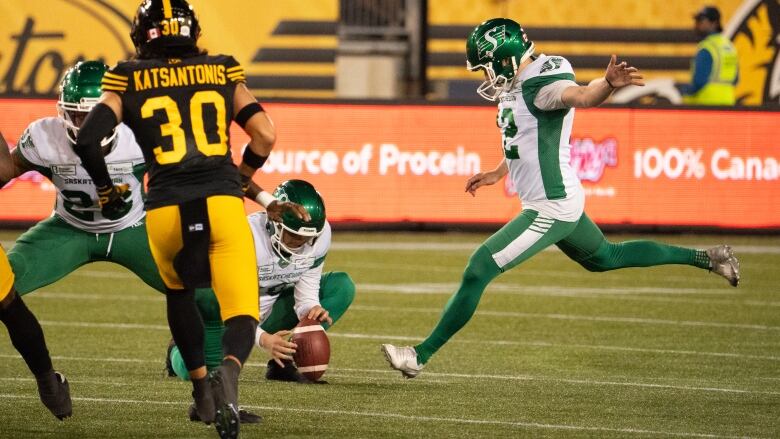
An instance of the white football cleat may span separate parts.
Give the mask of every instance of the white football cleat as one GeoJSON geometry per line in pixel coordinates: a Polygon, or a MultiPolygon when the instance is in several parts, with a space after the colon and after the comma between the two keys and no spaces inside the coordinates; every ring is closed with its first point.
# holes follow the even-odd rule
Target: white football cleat
{"type": "Polygon", "coordinates": [[[707,250],[705,251],[710,260],[710,271],[719,275],[727,279],[731,286],[736,287],[739,283],[740,279],[739,268],[739,262],[733,253],[733,251],[729,245],[721,245],[707,250]]]}
{"type": "Polygon", "coordinates": [[[381,349],[392,368],[400,371],[405,378],[414,378],[420,373],[424,366],[417,363],[417,354],[414,348],[409,346],[402,347],[398,347],[388,344],[382,344],[381,349]]]}

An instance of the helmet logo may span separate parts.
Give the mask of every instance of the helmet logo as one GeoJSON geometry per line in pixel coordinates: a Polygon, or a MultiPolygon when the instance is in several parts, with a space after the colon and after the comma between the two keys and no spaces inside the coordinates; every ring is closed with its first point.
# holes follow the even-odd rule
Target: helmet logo
{"type": "Polygon", "coordinates": [[[150,41],[154,39],[159,38],[160,34],[158,29],[156,28],[150,28],[147,33],[147,41],[150,41]]]}
{"type": "Polygon", "coordinates": [[[289,201],[289,197],[286,192],[282,189],[277,192],[276,197],[280,202],[284,202],[289,201]]]}
{"type": "Polygon", "coordinates": [[[500,25],[489,30],[477,41],[478,53],[479,59],[488,58],[493,58],[495,50],[502,46],[506,39],[505,25],[500,25]]]}

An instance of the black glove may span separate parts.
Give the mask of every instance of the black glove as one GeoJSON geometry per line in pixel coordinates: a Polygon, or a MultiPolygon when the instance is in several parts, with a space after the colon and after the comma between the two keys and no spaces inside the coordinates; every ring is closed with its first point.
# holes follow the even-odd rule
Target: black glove
{"type": "Polygon", "coordinates": [[[132,207],[132,203],[125,201],[130,199],[131,192],[127,183],[99,188],[97,190],[102,215],[107,219],[112,220],[116,220],[126,215],[132,207]]]}

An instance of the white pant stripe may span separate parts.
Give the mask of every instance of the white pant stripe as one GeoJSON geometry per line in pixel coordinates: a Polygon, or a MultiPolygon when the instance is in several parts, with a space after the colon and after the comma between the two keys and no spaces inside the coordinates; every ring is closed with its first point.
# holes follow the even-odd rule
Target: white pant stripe
{"type": "MultiPolygon", "coordinates": [[[[493,259],[500,268],[504,267],[530,248],[544,236],[544,233],[534,230],[540,227],[540,224],[535,220],[527,229],[511,242],[503,249],[492,255],[493,259]]],[[[545,226],[545,231],[547,226],[545,226]]]]}

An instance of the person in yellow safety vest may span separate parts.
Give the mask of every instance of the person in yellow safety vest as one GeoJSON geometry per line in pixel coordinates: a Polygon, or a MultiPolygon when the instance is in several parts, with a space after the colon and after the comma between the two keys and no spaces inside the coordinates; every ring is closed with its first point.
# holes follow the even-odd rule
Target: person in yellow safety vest
{"type": "Polygon", "coordinates": [[[692,62],[692,79],[690,85],[683,88],[683,103],[693,105],[735,105],[735,86],[738,80],[738,58],[736,50],[731,41],[722,34],[719,10],[712,6],[705,6],[693,16],[695,23],[694,27],[696,34],[702,38],[697,47],[697,53],[692,62]]]}

